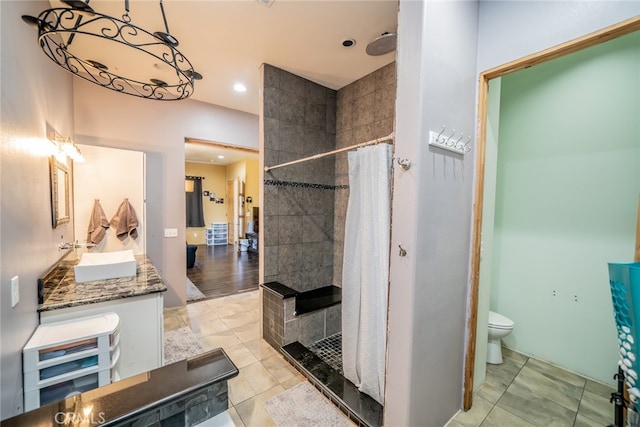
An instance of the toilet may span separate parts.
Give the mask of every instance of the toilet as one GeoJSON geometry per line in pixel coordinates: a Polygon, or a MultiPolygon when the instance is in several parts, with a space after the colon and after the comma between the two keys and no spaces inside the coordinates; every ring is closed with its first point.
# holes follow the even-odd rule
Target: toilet
{"type": "Polygon", "coordinates": [[[514,326],[514,322],[508,318],[498,313],[489,310],[488,329],[487,363],[494,364],[501,364],[503,361],[501,347],[501,340],[512,332],[514,326]]]}

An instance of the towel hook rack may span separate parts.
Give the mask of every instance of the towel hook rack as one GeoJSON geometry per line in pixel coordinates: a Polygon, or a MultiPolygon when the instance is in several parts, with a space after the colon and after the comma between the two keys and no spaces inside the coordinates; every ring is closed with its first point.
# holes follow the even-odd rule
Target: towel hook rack
{"type": "Polygon", "coordinates": [[[451,135],[448,136],[444,135],[447,126],[443,125],[442,129],[438,134],[434,131],[429,131],[429,145],[460,154],[464,154],[470,151],[471,136],[469,136],[467,142],[463,142],[464,136],[464,132],[460,132],[459,138],[455,139],[456,132],[454,128],[451,131],[451,135]]]}

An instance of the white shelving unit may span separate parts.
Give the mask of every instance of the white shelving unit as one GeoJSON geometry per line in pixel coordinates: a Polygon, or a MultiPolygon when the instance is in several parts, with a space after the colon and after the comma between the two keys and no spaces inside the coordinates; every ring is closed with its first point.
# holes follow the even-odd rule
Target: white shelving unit
{"type": "Polygon", "coordinates": [[[228,227],[227,223],[211,223],[211,227],[206,229],[206,234],[205,238],[207,246],[226,245],[228,240],[228,227]]]}
{"type": "Polygon", "coordinates": [[[118,375],[123,379],[161,367],[163,362],[163,292],[155,292],[153,293],[131,297],[45,311],[40,313],[40,324],[47,324],[75,320],[88,317],[110,313],[116,313],[120,319],[119,338],[121,353],[118,365],[118,375]]]}
{"type": "Polygon", "coordinates": [[[119,330],[120,320],[116,313],[107,313],[100,315],[40,325],[23,349],[23,375],[25,412],[39,407],[110,383],[119,379],[117,366],[120,356],[119,342],[120,338],[119,330]]]}

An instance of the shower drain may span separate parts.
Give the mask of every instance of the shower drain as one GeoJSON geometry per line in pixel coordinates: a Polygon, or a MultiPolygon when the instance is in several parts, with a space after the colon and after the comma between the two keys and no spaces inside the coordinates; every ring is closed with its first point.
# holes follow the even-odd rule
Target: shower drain
{"type": "Polygon", "coordinates": [[[309,346],[308,349],[315,354],[326,363],[341,374],[343,374],[342,361],[342,333],[337,333],[314,343],[309,346]]]}

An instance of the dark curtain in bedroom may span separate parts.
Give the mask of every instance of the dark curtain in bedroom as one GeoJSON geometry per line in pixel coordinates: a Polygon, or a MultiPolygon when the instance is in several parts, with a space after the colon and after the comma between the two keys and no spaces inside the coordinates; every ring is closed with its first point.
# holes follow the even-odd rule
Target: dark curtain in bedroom
{"type": "Polygon", "coordinates": [[[203,211],[202,181],[202,178],[198,177],[187,177],[186,180],[192,180],[194,183],[194,191],[190,192],[186,192],[186,227],[204,227],[205,225],[203,211]]]}

